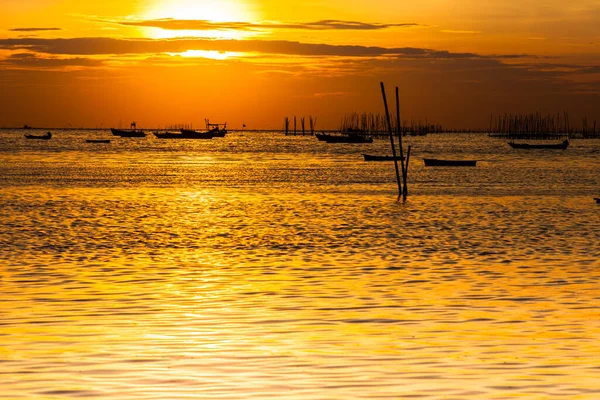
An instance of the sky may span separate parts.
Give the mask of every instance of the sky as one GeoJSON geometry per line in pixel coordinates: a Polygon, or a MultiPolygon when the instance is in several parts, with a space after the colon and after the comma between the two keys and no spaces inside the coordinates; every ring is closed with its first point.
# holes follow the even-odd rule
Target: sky
{"type": "Polygon", "coordinates": [[[337,129],[344,114],[355,112],[384,113],[379,82],[385,82],[390,97],[395,86],[399,88],[403,120],[437,123],[449,128],[487,128],[491,115],[539,112],[549,114],[568,112],[574,125],[583,117],[600,121],[600,0],[489,0],[485,2],[473,0],[379,0],[282,1],[270,0],[108,0],[83,2],[72,0],[0,0],[0,127],[36,126],[43,127],[125,127],[134,119],[140,128],[187,124],[201,128],[207,118],[214,122],[227,122],[229,128],[282,129],[284,117],[316,116],[318,129],[337,129]]]}

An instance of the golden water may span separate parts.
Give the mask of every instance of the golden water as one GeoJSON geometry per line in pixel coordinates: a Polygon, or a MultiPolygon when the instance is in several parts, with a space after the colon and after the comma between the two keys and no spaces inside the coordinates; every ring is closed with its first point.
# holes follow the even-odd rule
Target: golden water
{"type": "Polygon", "coordinates": [[[420,398],[427,399],[600,398],[600,208],[592,199],[600,190],[600,142],[576,140],[566,152],[519,152],[484,136],[433,136],[410,138],[413,149],[408,202],[396,202],[392,164],[362,162],[361,152],[385,154],[387,141],[361,146],[324,144],[311,137],[235,133],[210,141],[162,141],[154,139],[114,139],[110,145],[85,144],[85,138],[103,136],[97,132],[57,132],[49,142],[24,141],[21,131],[0,131],[0,399],[60,399],[85,398],[146,399],[204,398],[209,399],[331,399],[420,398]],[[483,159],[476,168],[424,168],[421,157],[483,159]]]}

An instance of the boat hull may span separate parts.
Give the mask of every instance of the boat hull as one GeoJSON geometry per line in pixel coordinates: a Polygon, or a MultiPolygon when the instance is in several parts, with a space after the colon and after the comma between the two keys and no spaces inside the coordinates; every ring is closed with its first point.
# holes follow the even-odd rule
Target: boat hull
{"type": "Polygon", "coordinates": [[[559,150],[560,149],[565,150],[569,146],[569,142],[570,141],[566,140],[561,143],[557,144],[535,144],[523,143],[507,142],[511,147],[515,149],[555,149],[559,150]]]}
{"type": "Polygon", "coordinates": [[[114,136],[125,137],[146,137],[146,133],[140,130],[123,130],[111,128],[111,132],[114,136]]]}
{"type": "Polygon", "coordinates": [[[24,135],[26,139],[41,140],[47,140],[51,139],[52,136],[44,135],[40,136],[36,135],[24,135]]]}
{"type": "Polygon", "coordinates": [[[323,141],[327,143],[346,143],[355,144],[372,143],[374,138],[368,136],[356,135],[333,135],[327,134],[321,133],[323,134],[315,134],[318,140],[323,141]]]}
{"type": "Polygon", "coordinates": [[[162,133],[154,132],[154,136],[160,139],[194,139],[207,140],[211,139],[216,136],[211,132],[201,132],[190,130],[186,130],[182,129],[181,133],[167,132],[162,133]]]}
{"type": "MultiPolygon", "coordinates": [[[[393,156],[385,155],[386,156],[375,155],[363,154],[364,160],[367,161],[373,161],[377,162],[382,161],[393,161],[394,157],[393,156]]],[[[397,156],[394,158],[399,161],[404,159],[403,157],[397,156]]]]}
{"type": "Polygon", "coordinates": [[[466,166],[476,166],[477,160],[452,160],[430,159],[424,159],[425,166],[451,166],[455,167],[466,166]]]}
{"type": "Polygon", "coordinates": [[[110,143],[110,140],[108,139],[87,139],[86,142],[89,143],[110,143]]]}

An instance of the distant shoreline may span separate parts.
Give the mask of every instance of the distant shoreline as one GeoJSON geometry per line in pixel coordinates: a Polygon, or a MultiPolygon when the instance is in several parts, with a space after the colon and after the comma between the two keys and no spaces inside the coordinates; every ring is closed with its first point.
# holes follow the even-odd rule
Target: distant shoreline
{"type": "MultiPolygon", "coordinates": [[[[53,127],[32,127],[28,128],[18,127],[0,127],[0,130],[22,130],[26,131],[31,130],[38,130],[71,131],[110,131],[111,128],[87,128],[83,127],[75,128],[53,127]]],[[[429,132],[432,133],[489,133],[489,129],[445,129],[439,132],[429,132]]],[[[242,132],[265,133],[271,132],[286,133],[285,129],[228,129],[229,132],[242,132]]],[[[140,130],[149,131],[179,131],[179,129],[151,128],[139,128],[140,130]]],[[[335,133],[340,132],[340,129],[316,129],[315,133],[325,132],[328,133],[335,133]]],[[[288,131],[290,136],[303,136],[302,132],[300,131],[294,134],[288,131]]],[[[387,135],[387,132],[379,132],[374,135],[387,135]]],[[[309,136],[312,134],[307,131],[304,136],[309,136]]],[[[127,128],[118,128],[122,130],[127,128]]],[[[366,133],[371,135],[374,133],[366,133]]]]}

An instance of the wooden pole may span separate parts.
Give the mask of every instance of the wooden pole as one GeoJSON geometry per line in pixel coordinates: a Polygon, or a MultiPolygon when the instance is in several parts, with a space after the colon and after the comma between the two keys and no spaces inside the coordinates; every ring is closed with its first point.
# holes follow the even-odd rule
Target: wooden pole
{"type": "Polygon", "coordinates": [[[386,95],[384,86],[383,82],[380,82],[385,111],[386,113],[386,118],[390,139],[395,168],[396,175],[399,193],[399,198],[402,194],[402,190],[399,171],[398,165],[396,157],[396,151],[393,138],[393,132],[389,112],[386,95]]]}
{"type": "Polygon", "coordinates": [[[406,171],[404,162],[402,138],[400,130],[400,111],[399,94],[398,87],[395,88],[396,103],[397,125],[397,129],[399,137],[400,159],[403,181],[404,182],[403,195],[405,201],[407,194],[406,181],[407,183],[406,171]]]}
{"type": "Polygon", "coordinates": [[[405,201],[408,194],[407,183],[408,168],[411,150],[411,146],[409,145],[408,147],[406,159],[406,163],[405,172],[403,176],[404,181],[403,192],[403,198],[405,201]]]}

